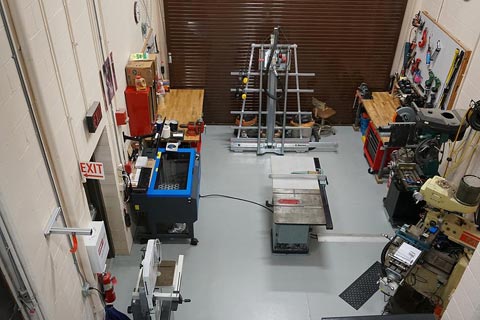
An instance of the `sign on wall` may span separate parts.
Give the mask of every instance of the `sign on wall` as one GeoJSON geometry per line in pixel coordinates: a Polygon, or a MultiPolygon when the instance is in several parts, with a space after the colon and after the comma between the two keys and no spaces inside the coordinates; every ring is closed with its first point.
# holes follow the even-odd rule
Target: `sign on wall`
{"type": "Polygon", "coordinates": [[[105,178],[103,163],[97,162],[80,162],[80,167],[82,174],[85,178],[90,179],[104,180],[105,178]]]}

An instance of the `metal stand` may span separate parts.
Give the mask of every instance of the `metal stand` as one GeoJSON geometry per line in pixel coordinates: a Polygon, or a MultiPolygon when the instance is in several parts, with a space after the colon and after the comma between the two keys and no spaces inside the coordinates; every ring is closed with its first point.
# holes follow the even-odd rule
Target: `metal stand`
{"type": "Polygon", "coordinates": [[[49,236],[51,234],[55,234],[78,235],[85,235],[89,236],[93,234],[93,229],[89,228],[76,228],[58,227],[54,227],[54,225],[57,219],[60,214],[63,214],[62,211],[61,207],[57,207],[52,214],[45,228],[44,233],[45,236],[49,236]]]}
{"type": "MultiPolygon", "coordinates": [[[[305,112],[301,111],[300,93],[313,93],[313,89],[300,89],[299,82],[299,76],[315,76],[315,73],[298,73],[297,44],[278,44],[278,28],[275,28],[270,44],[252,44],[247,73],[234,72],[230,74],[244,77],[243,99],[241,111],[232,111],[231,113],[239,116],[239,124],[231,128],[236,129],[236,135],[232,137],[230,147],[234,152],[255,151],[260,155],[267,153],[274,153],[282,155],[287,151],[306,152],[318,146],[310,145],[310,135],[306,136],[304,130],[309,128],[302,126],[302,116],[311,115],[311,112],[305,112]],[[251,94],[258,94],[258,111],[246,111],[246,103],[251,94]],[[288,93],[296,93],[297,110],[292,112],[287,111],[288,93]],[[249,115],[257,115],[258,122],[256,126],[244,126],[244,116],[249,115]],[[287,116],[297,115],[298,119],[298,126],[287,126],[287,116]],[[253,71],[253,56],[259,56],[259,71],[253,71]],[[258,77],[258,88],[250,88],[251,77],[258,77]],[[289,80],[291,76],[295,77],[295,88],[289,88],[289,80]],[[287,130],[298,131],[295,137],[287,137],[287,130]],[[247,131],[256,130],[257,134],[256,138],[248,136],[247,131]],[[280,106],[280,100],[283,100],[283,110],[277,112],[277,106],[280,106]],[[267,89],[264,88],[264,75],[267,75],[267,89]],[[266,110],[264,110],[263,93],[266,97],[266,110]],[[290,73],[292,59],[294,64],[294,72],[290,73]],[[277,124],[277,116],[281,117],[281,125],[277,124]],[[266,116],[265,125],[263,123],[263,116],[266,116]],[[280,92],[283,96],[277,97],[280,92]]],[[[328,150],[336,150],[338,143],[322,142],[320,148],[324,147],[328,150]]],[[[232,93],[238,89],[231,89],[232,93]]]]}
{"type": "MultiPolygon", "coordinates": [[[[168,271],[164,273],[161,271],[162,263],[161,242],[157,239],[150,239],[147,244],[145,252],[145,257],[142,261],[137,279],[137,283],[132,294],[131,304],[127,309],[128,313],[132,314],[134,320],[164,320],[173,319],[173,312],[177,310],[179,304],[190,302],[190,299],[184,299],[180,293],[183,270],[183,265],[184,255],[178,255],[178,261],[173,264],[167,264],[168,267],[175,267],[171,275],[168,271]],[[167,283],[159,284],[158,281],[162,276],[167,283]]],[[[173,261],[164,261],[168,263],[173,261]]]]}

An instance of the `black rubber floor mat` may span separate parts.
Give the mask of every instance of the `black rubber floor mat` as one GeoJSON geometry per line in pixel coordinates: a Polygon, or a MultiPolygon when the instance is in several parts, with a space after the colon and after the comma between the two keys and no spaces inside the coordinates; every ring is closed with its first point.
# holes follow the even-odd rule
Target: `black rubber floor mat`
{"type": "Polygon", "coordinates": [[[379,288],[378,283],[377,283],[380,278],[381,272],[381,264],[377,261],[367,270],[359,277],[346,289],[338,296],[341,298],[354,308],[357,310],[375,294],[379,288]]]}

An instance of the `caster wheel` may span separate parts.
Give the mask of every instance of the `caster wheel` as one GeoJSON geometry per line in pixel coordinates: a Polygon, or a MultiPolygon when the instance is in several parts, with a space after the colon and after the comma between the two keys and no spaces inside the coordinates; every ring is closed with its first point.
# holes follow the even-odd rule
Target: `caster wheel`
{"type": "Polygon", "coordinates": [[[190,244],[196,246],[198,243],[198,239],[194,238],[192,238],[190,242],[190,244]]]}
{"type": "Polygon", "coordinates": [[[376,174],[379,172],[375,170],[372,170],[370,167],[368,170],[368,173],[374,175],[372,174],[376,174]]]}

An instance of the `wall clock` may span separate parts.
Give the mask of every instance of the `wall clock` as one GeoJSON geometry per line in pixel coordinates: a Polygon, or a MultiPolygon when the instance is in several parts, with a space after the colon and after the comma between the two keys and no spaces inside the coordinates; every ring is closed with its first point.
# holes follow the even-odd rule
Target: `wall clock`
{"type": "Polygon", "coordinates": [[[136,24],[138,24],[140,20],[141,15],[139,2],[137,1],[135,1],[134,4],[134,20],[136,24]]]}

